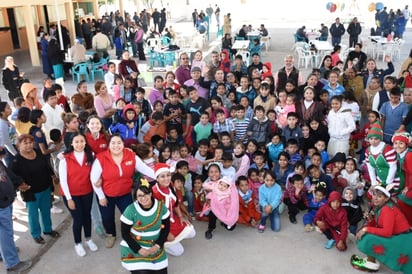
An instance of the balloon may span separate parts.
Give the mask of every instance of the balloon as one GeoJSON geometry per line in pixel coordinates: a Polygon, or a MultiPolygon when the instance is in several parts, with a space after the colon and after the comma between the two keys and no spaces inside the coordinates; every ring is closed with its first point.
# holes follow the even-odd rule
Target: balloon
{"type": "Polygon", "coordinates": [[[340,10],[341,3],[339,2],[334,3],[336,4],[337,10],[340,10]]]}
{"type": "Polygon", "coordinates": [[[368,6],[368,10],[369,12],[373,12],[375,9],[375,3],[370,3],[368,6]]]}
{"type": "Polygon", "coordinates": [[[340,11],[343,11],[345,7],[345,3],[342,3],[340,9],[340,11]]]}
{"type": "Polygon", "coordinates": [[[375,8],[378,12],[379,11],[383,9],[384,8],[384,4],[382,2],[378,2],[377,4],[376,2],[375,8]]]}
{"type": "Polygon", "coordinates": [[[330,8],[330,12],[332,13],[336,11],[337,7],[337,5],[333,3],[330,8]]]}
{"type": "Polygon", "coordinates": [[[329,10],[330,10],[330,6],[331,7],[333,3],[332,2],[328,2],[326,5],[326,9],[329,10]]]}

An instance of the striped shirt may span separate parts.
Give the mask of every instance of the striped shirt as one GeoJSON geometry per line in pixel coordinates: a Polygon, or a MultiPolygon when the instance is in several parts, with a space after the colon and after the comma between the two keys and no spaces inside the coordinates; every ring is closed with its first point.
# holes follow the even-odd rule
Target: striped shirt
{"type": "MultiPolygon", "coordinates": [[[[235,129],[235,133],[234,140],[237,141],[241,140],[247,133],[247,128],[249,124],[250,120],[247,118],[242,119],[244,120],[240,120],[237,118],[233,118],[232,121],[234,125],[235,129]]],[[[247,142],[247,138],[246,139],[245,137],[244,142],[247,142]]]]}

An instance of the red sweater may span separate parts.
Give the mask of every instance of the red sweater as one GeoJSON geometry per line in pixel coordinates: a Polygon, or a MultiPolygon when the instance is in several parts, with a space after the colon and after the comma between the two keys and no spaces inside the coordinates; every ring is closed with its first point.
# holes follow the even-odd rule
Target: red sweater
{"type": "Polygon", "coordinates": [[[372,234],[384,237],[389,237],[403,233],[409,231],[410,226],[407,220],[403,214],[398,207],[394,205],[390,206],[391,205],[386,205],[382,207],[379,215],[371,220],[367,225],[367,232],[372,234]]]}
{"type": "Polygon", "coordinates": [[[106,151],[108,147],[108,141],[105,136],[104,134],[99,134],[99,135],[98,139],[95,140],[92,135],[93,134],[87,133],[86,134],[87,144],[89,145],[92,151],[96,155],[101,152],[106,151]]]}
{"type": "Polygon", "coordinates": [[[65,155],[66,164],[67,168],[67,175],[69,188],[71,196],[79,196],[88,194],[93,191],[90,179],[91,164],[86,163],[87,160],[85,155],[82,166],[78,163],[73,153],[70,153],[65,155]]]}
{"type": "Polygon", "coordinates": [[[102,187],[105,194],[110,197],[116,197],[125,195],[131,192],[133,182],[132,177],[135,171],[135,167],[136,163],[135,159],[136,155],[132,151],[128,149],[123,149],[123,158],[120,167],[122,171],[121,175],[119,168],[112,158],[110,151],[107,150],[97,155],[96,157],[99,161],[102,168],[102,187]]]}

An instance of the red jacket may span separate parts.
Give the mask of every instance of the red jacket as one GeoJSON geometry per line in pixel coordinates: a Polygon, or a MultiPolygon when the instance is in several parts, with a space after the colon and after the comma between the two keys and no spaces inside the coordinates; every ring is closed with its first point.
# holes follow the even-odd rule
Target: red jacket
{"type": "MultiPolygon", "coordinates": [[[[67,175],[69,188],[71,196],[79,196],[88,194],[93,191],[90,179],[91,164],[86,163],[86,156],[84,157],[82,166],[80,166],[75,157],[73,153],[67,153],[65,157],[67,169],[67,175]]],[[[61,193],[64,194],[62,190],[61,193]]]]}
{"type": "Polygon", "coordinates": [[[105,194],[110,197],[116,197],[125,195],[131,192],[133,183],[132,176],[134,175],[136,162],[135,158],[136,156],[132,151],[128,149],[123,149],[123,159],[121,165],[122,174],[120,174],[119,168],[112,158],[110,151],[107,150],[97,155],[96,157],[99,161],[102,168],[102,187],[105,194]]]}
{"type": "Polygon", "coordinates": [[[242,224],[249,225],[252,218],[257,222],[261,219],[261,215],[256,209],[255,202],[253,196],[252,196],[246,204],[244,200],[243,199],[239,194],[239,216],[238,223],[242,224]]]}
{"type": "Polygon", "coordinates": [[[105,135],[100,133],[98,139],[95,140],[90,132],[85,134],[87,141],[87,143],[90,147],[92,152],[96,154],[96,155],[101,152],[106,151],[108,147],[108,141],[105,135]]]}
{"type": "Polygon", "coordinates": [[[387,238],[396,235],[409,231],[410,227],[407,220],[400,210],[396,205],[390,203],[383,206],[380,210],[379,214],[375,214],[371,221],[367,225],[367,233],[376,235],[387,238]]]}

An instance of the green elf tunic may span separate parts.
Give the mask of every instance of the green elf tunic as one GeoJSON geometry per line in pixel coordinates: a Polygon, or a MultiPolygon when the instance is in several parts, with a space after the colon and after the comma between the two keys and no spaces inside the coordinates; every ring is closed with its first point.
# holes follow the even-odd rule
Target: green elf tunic
{"type": "Polygon", "coordinates": [[[405,243],[412,243],[412,234],[410,231],[410,227],[405,217],[397,206],[395,206],[391,201],[382,206],[373,210],[374,216],[371,221],[367,224],[367,231],[361,239],[356,243],[359,250],[368,255],[374,257],[380,262],[384,264],[391,269],[395,271],[400,271],[404,273],[412,273],[412,249],[410,245],[405,243]]]}
{"type": "MultiPolygon", "coordinates": [[[[131,238],[135,240],[138,245],[142,248],[149,248],[156,244],[156,241],[159,237],[164,227],[162,221],[169,218],[169,212],[162,202],[154,199],[152,208],[148,210],[142,209],[138,202],[134,202],[127,207],[120,219],[126,225],[131,226],[130,233],[131,238]]],[[[167,268],[168,264],[167,256],[162,244],[158,252],[153,254],[148,257],[142,257],[140,254],[133,251],[125,240],[122,240],[120,244],[121,262],[123,267],[130,271],[137,270],[158,270],[167,268]]]]}

